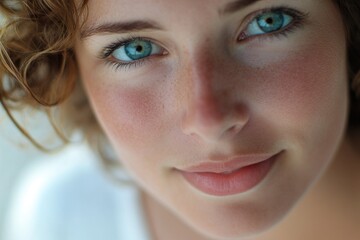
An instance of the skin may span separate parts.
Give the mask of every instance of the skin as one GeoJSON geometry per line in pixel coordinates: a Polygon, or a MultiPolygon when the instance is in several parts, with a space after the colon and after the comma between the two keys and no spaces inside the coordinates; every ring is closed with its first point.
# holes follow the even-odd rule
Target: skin
{"type": "MultiPolygon", "coordinates": [[[[92,26],[98,23],[146,19],[158,23],[165,30],[149,30],[130,33],[104,33],[77,39],[75,50],[82,80],[94,112],[123,165],[142,188],[144,199],[144,205],[155,239],[247,239],[251,237],[258,239],[269,239],[286,236],[285,228],[294,233],[296,224],[314,211],[314,205],[324,200],[322,193],[327,192],[330,197],[340,190],[324,190],[339,172],[341,161],[334,161],[337,151],[342,156],[348,154],[354,160],[358,155],[350,151],[344,136],[348,111],[348,92],[346,68],[346,43],[345,32],[340,13],[330,0],[311,1],[277,0],[261,1],[233,14],[220,17],[217,11],[229,0],[157,0],[152,1],[108,0],[105,5],[103,1],[89,1],[89,16],[84,27],[92,26]],[[282,152],[271,172],[259,186],[245,193],[222,197],[216,197],[204,194],[191,187],[175,169],[190,164],[213,159],[219,156],[282,152]],[[240,43],[235,40],[245,24],[241,24],[250,14],[265,8],[283,5],[308,13],[308,17],[303,26],[285,36],[266,38],[258,36],[240,43]],[[166,50],[166,55],[155,56],[140,66],[117,70],[97,57],[101,49],[122,37],[134,35],[151,39],[166,50]],[[340,162],[331,173],[326,175],[318,182],[332,162],[340,162]],[[298,203],[310,190],[309,197],[298,203]],[[160,228],[166,224],[171,230],[160,228]]],[[[321,212],[326,216],[328,207],[321,212]]],[[[331,209],[340,208],[336,203],[331,209]]]]}

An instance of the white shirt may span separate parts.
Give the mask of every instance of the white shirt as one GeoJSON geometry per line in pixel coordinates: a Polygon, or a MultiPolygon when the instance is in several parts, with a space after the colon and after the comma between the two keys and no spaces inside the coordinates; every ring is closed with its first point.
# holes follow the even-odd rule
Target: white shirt
{"type": "Polygon", "coordinates": [[[61,154],[44,161],[30,169],[21,180],[11,202],[5,226],[5,235],[3,240],[146,240],[150,239],[142,211],[138,190],[132,186],[120,186],[115,184],[107,178],[99,167],[96,158],[86,146],[69,148],[61,154]]]}

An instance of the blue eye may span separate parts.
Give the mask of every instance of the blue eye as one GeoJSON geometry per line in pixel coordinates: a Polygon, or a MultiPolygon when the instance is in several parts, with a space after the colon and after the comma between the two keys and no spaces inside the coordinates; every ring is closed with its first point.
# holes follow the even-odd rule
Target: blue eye
{"type": "Polygon", "coordinates": [[[248,37],[253,36],[265,34],[277,32],[285,28],[290,25],[294,21],[294,17],[288,14],[281,10],[274,10],[272,11],[266,12],[259,15],[249,23],[247,27],[240,38],[244,39],[248,37]]]}
{"type": "Polygon", "coordinates": [[[116,59],[122,62],[132,62],[138,60],[157,54],[161,54],[163,53],[163,49],[159,46],[155,44],[148,40],[138,39],[133,39],[123,44],[112,51],[111,55],[116,59]]]}

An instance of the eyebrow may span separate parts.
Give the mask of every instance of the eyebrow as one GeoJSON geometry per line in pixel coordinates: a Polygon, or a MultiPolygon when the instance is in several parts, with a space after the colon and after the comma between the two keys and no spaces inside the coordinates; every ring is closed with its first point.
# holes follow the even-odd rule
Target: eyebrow
{"type": "Polygon", "coordinates": [[[148,20],[136,20],[138,21],[118,22],[110,23],[106,23],[99,25],[91,26],[87,28],[81,30],[80,34],[80,38],[83,39],[90,37],[90,36],[102,33],[124,33],[133,31],[154,30],[163,30],[164,28],[159,25],[158,24],[148,20]]]}
{"type": "Polygon", "coordinates": [[[263,0],[236,0],[236,1],[228,3],[225,7],[219,10],[219,14],[220,16],[225,15],[227,15],[238,11],[256,3],[263,0]]]}
{"type": "MultiPolygon", "coordinates": [[[[134,31],[155,30],[161,30],[165,29],[158,24],[152,21],[148,20],[137,20],[135,21],[106,23],[103,24],[90,26],[81,30],[80,35],[80,39],[84,39],[97,34],[104,33],[125,33],[134,31]]],[[[236,1],[228,3],[225,7],[219,10],[219,15],[221,16],[231,14],[256,3],[263,0],[236,0],[236,1]]]]}

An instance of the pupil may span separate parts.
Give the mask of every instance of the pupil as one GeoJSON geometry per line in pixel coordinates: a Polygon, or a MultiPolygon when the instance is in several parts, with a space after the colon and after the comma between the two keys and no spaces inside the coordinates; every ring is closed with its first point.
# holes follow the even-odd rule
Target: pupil
{"type": "Polygon", "coordinates": [[[267,24],[273,24],[274,22],[275,21],[271,18],[267,18],[266,21],[267,24]]]}
{"type": "Polygon", "coordinates": [[[141,52],[143,49],[143,47],[139,45],[139,46],[136,47],[136,50],[137,52],[141,52]]]}

